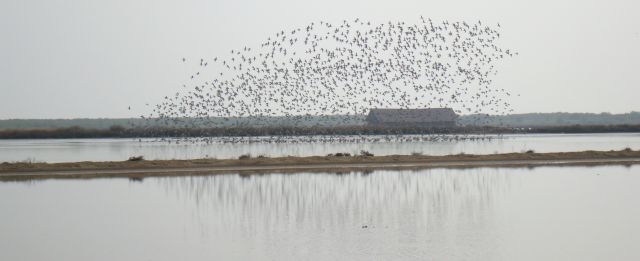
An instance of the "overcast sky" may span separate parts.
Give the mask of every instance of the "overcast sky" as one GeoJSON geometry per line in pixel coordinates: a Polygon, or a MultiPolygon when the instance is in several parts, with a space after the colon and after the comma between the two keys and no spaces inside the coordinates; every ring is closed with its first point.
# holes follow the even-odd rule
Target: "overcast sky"
{"type": "Polygon", "coordinates": [[[481,21],[488,24],[500,23],[502,27],[501,45],[519,52],[519,57],[502,61],[494,83],[496,88],[504,88],[521,95],[511,100],[516,113],[535,112],[619,112],[640,111],[640,15],[640,1],[634,0],[546,0],[530,1],[496,0],[485,1],[473,0],[446,1],[412,0],[376,1],[328,0],[305,1],[297,0],[206,1],[126,0],[1,0],[0,6],[0,118],[60,118],[135,117],[144,112],[145,103],[155,103],[178,90],[190,73],[179,60],[183,58],[213,57],[242,46],[256,46],[273,33],[321,20],[333,22],[358,18],[374,22],[401,21],[416,23],[421,15],[438,20],[463,21],[481,21]]]}

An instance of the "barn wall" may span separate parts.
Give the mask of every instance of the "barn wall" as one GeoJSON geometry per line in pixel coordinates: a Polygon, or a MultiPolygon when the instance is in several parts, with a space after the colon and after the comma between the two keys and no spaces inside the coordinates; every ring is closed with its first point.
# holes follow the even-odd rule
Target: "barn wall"
{"type": "Polygon", "coordinates": [[[438,122],[416,123],[414,122],[379,122],[372,120],[373,121],[368,121],[368,124],[374,126],[395,127],[455,127],[456,125],[456,121],[438,122]]]}

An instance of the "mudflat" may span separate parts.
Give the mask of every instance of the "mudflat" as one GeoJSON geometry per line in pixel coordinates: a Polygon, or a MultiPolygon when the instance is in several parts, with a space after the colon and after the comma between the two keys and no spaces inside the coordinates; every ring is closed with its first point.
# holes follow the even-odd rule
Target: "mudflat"
{"type": "Polygon", "coordinates": [[[304,171],[321,172],[368,171],[378,169],[467,168],[478,167],[517,167],[563,165],[582,165],[586,166],[615,164],[620,165],[640,164],[640,151],[627,149],[618,151],[593,151],[546,153],[538,153],[532,152],[480,155],[461,154],[441,156],[417,155],[396,155],[380,156],[364,155],[346,156],[341,153],[324,156],[296,157],[255,157],[245,156],[238,159],[204,159],[182,160],[150,160],[136,159],[132,161],[53,163],[38,163],[30,162],[0,163],[0,180],[15,180],[61,178],[83,178],[116,177],[142,178],[150,176],[207,175],[232,173],[244,175],[271,173],[300,172],[304,171]]]}

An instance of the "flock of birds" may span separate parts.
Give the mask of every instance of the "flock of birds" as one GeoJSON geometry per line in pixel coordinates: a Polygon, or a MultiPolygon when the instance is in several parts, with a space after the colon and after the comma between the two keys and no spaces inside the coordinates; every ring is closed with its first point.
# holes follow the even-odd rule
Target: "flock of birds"
{"type": "MultiPolygon", "coordinates": [[[[507,98],[512,95],[506,90],[492,88],[492,77],[497,74],[496,62],[518,54],[497,45],[500,25],[493,27],[479,21],[474,23],[445,21],[437,22],[421,17],[417,23],[389,22],[376,24],[358,19],[338,23],[314,22],[302,27],[277,32],[256,47],[247,47],[231,50],[223,56],[195,59],[182,58],[180,62],[193,65],[197,69],[174,95],[165,96],[162,102],[154,106],[151,114],[141,117],[169,126],[184,126],[192,128],[204,128],[243,125],[259,126],[273,124],[274,119],[285,120],[288,125],[294,126],[320,122],[325,118],[342,115],[341,119],[347,123],[361,118],[372,108],[419,108],[442,107],[452,108],[459,114],[504,114],[512,111],[507,98]]],[[[242,142],[248,139],[233,138],[231,142],[242,142]]],[[[335,136],[327,139],[334,141],[335,136]]]]}

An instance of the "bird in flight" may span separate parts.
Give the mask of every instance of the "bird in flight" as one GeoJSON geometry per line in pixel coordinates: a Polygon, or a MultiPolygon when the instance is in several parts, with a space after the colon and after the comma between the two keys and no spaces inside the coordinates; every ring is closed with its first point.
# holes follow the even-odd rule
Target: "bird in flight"
{"type": "Polygon", "coordinates": [[[360,17],[352,20],[345,19],[335,23],[324,21],[278,31],[250,49],[249,45],[222,52],[209,64],[202,58],[195,64],[200,69],[190,75],[191,82],[174,95],[167,95],[145,119],[174,123],[179,122],[192,127],[219,127],[237,123],[240,118],[256,124],[269,124],[275,117],[295,126],[344,116],[344,122],[352,122],[372,108],[400,108],[407,109],[449,107],[460,113],[477,114],[499,114],[511,111],[508,91],[494,88],[492,77],[497,74],[499,61],[519,54],[500,45],[500,24],[494,27],[480,21],[470,23],[465,21],[436,21],[422,16],[417,22],[391,21],[376,24],[360,17]]]}

